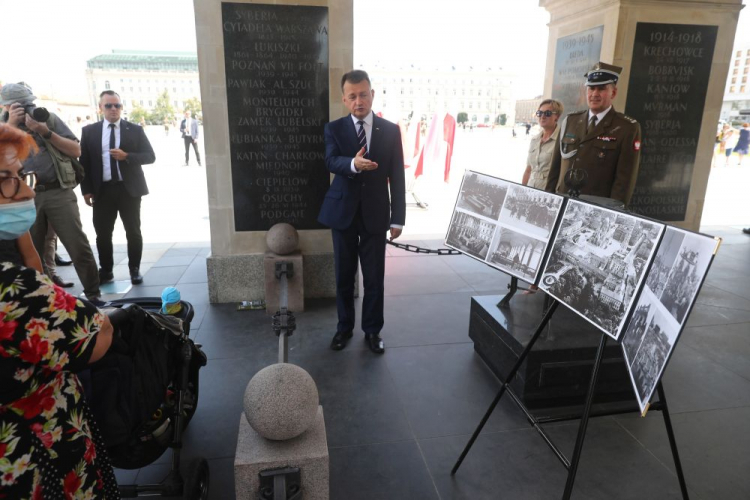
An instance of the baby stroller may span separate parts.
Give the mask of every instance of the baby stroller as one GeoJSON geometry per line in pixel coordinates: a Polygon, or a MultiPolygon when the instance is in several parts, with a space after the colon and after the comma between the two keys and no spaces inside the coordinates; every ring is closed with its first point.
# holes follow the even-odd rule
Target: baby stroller
{"type": "Polygon", "coordinates": [[[146,485],[119,485],[121,496],[127,498],[136,497],[140,494],[160,494],[164,496],[179,496],[191,500],[207,499],[210,473],[205,458],[194,459],[184,479],[180,471],[180,455],[183,434],[197,407],[199,391],[199,369],[207,364],[206,354],[189,338],[190,326],[194,313],[191,303],[181,301],[182,309],[174,315],[160,314],[161,298],[139,298],[110,301],[104,310],[114,326],[115,332],[111,348],[103,358],[91,366],[89,375],[82,377],[93,413],[97,420],[113,466],[122,469],[137,469],[151,464],[169,448],[173,450],[170,474],[160,484],[146,485]]]}

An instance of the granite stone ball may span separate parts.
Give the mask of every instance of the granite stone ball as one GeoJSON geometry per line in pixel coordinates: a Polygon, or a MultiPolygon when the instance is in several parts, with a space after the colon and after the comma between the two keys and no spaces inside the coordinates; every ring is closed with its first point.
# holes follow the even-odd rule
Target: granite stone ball
{"type": "Polygon", "coordinates": [[[312,426],[315,420],[319,403],[319,397],[316,385],[311,376],[301,367],[287,363],[279,363],[267,367],[259,371],[248,383],[244,398],[244,408],[246,417],[251,427],[263,437],[272,440],[287,440],[299,436],[312,426]]]}
{"type": "Polygon", "coordinates": [[[299,236],[297,231],[291,224],[285,223],[277,223],[268,230],[266,240],[268,248],[273,252],[279,255],[286,255],[298,250],[299,236]]]}

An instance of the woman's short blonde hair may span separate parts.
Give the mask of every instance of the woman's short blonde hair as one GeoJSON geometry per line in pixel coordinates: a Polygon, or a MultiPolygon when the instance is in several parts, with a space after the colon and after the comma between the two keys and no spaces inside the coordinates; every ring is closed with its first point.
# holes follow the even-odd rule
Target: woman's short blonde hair
{"type": "Polygon", "coordinates": [[[538,109],[545,105],[549,105],[555,113],[559,116],[563,115],[564,108],[563,104],[557,100],[551,99],[545,99],[539,105],[538,109]]]}

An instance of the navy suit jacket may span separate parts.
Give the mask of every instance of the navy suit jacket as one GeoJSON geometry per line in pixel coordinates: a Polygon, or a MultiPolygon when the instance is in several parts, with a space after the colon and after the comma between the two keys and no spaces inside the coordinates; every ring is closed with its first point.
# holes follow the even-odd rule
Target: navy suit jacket
{"type": "Polygon", "coordinates": [[[321,224],[337,230],[345,230],[351,225],[359,208],[367,233],[387,232],[391,224],[405,226],[405,182],[403,152],[400,131],[397,125],[374,115],[368,158],[378,164],[378,169],[355,174],[351,170],[351,162],[360,149],[355,126],[350,114],[325,125],[326,166],[335,176],[322,205],[318,219],[321,224]]]}
{"type": "MultiPolygon", "coordinates": [[[[141,165],[155,163],[155,154],[142,127],[122,119],[120,123],[120,149],[129,154],[127,160],[119,161],[119,168],[125,188],[130,196],[137,197],[149,194],[144,174],[141,165]]],[[[93,194],[95,199],[99,194],[102,184],[103,171],[102,160],[102,136],[103,120],[96,123],[83,127],[81,137],[81,154],[80,161],[84,168],[85,176],[81,184],[81,190],[84,195],[93,194]]]]}

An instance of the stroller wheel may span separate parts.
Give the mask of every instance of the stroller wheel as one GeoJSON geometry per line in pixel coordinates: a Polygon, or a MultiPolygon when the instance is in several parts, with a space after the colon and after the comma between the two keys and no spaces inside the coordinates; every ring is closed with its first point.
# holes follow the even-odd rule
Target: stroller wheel
{"type": "Polygon", "coordinates": [[[210,477],[208,464],[206,459],[202,458],[193,461],[190,466],[187,475],[187,479],[184,486],[183,497],[186,500],[208,500],[209,481],[210,477]]]}

